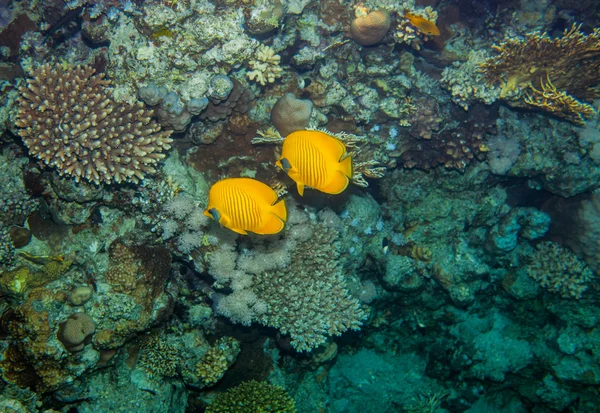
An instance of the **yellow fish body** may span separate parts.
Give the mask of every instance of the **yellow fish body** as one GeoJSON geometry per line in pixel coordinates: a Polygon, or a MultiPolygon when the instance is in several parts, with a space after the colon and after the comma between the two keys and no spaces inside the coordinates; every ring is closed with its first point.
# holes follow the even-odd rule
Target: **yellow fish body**
{"type": "Polygon", "coordinates": [[[287,219],[287,211],[284,200],[277,202],[278,196],[274,190],[262,182],[248,178],[228,178],[217,182],[210,188],[208,206],[204,213],[207,217],[212,218],[228,229],[240,234],[247,235],[248,231],[263,235],[268,234],[276,234],[282,230],[287,219]]]}
{"type": "Polygon", "coordinates": [[[328,194],[339,194],[346,189],[353,174],[352,169],[352,159],[347,154],[345,145],[338,139],[324,132],[307,130],[301,130],[292,133],[286,137],[283,144],[281,157],[275,164],[286,172],[296,183],[299,194],[303,196],[305,185],[328,194]]]}
{"type": "Polygon", "coordinates": [[[413,14],[407,11],[406,10],[404,17],[409,20],[410,24],[417,28],[422,32],[427,35],[436,36],[440,36],[440,31],[438,27],[432,22],[428,20],[421,16],[413,14]]]}

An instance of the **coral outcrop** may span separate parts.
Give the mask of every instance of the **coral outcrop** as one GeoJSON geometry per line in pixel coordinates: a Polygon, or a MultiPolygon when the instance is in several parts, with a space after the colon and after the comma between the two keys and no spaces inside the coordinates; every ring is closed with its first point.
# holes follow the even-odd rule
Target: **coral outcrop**
{"type": "Polygon", "coordinates": [[[84,179],[98,184],[105,183],[140,182],[145,175],[155,173],[157,163],[165,157],[164,151],[170,149],[170,130],[161,131],[160,125],[152,120],[152,112],[145,109],[142,103],[134,104],[116,103],[111,97],[109,88],[110,82],[101,74],[95,75],[95,70],[90,66],[63,67],[59,65],[46,64],[35,69],[25,85],[20,87],[19,111],[16,123],[20,129],[19,133],[32,155],[39,158],[47,165],[56,168],[60,175],[71,176],[77,181],[84,179]]]}
{"type": "Polygon", "coordinates": [[[570,29],[566,29],[561,37],[553,38],[544,34],[527,34],[524,39],[510,37],[494,47],[497,54],[489,58],[479,66],[489,83],[501,85],[500,97],[519,106],[532,106],[568,120],[577,124],[583,124],[586,118],[594,114],[595,110],[588,103],[577,101],[581,99],[591,101],[600,96],[600,92],[597,86],[600,81],[600,29],[596,28],[591,34],[584,33],[578,25],[573,25],[570,29]]]}

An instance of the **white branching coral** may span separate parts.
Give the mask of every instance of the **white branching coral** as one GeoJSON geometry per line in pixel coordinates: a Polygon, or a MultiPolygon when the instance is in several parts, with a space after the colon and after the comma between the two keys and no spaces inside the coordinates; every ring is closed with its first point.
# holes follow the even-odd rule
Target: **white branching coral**
{"type": "Polygon", "coordinates": [[[257,82],[264,86],[268,83],[273,83],[278,78],[282,76],[282,70],[280,66],[280,56],[276,54],[271,47],[264,45],[260,45],[256,53],[256,58],[249,61],[249,65],[252,70],[247,73],[249,80],[257,82]]]}

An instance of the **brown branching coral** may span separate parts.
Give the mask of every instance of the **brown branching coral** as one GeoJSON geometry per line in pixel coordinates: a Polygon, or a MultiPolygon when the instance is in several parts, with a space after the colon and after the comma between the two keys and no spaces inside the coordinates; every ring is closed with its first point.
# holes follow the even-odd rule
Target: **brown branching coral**
{"type": "Polygon", "coordinates": [[[552,38],[544,34],[529,33],[524,39],[509,38],[493,48],[499,53],[480,64],[480,69],[489,83],[500,84],[502,88],[500,97],[521,106],[531,105],[578,124],[584,123],[584,117],[594,113],[594,109],[589,105],[576,99],[591,100],[600,96],[600,27],[588,35],[580,31],[580,26],[574,25],[558,38],[552,38]]]}
{"type": "Polygon", "coordinates": [[[152,119],[153,112],[145,109],[143,103],[132,104],[112,101],[108,88],[110,81],[104,79],[104,74],[94,75],[95,70],[90,66],[65,67],[46,64],[33,71],[32,75],[20,89],[19,110],[16,125],[20,128],[20,134],[31,154],[39,158],[47,165],[56,167],[60,175],[72,176],[78,181],[84,179],[98,184],[103,183],[139,182],[147,174],[156,173],[155,165],[166,156],[162,153],[170,148],[170,130],[161,131],[160,125],[152,119]]]}

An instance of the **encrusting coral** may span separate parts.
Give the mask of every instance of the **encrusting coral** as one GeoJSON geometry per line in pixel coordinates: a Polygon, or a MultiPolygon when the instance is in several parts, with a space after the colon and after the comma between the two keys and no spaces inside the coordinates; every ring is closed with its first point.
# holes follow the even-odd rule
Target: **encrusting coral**
{"type": "Polygon", "coordinates": [[[26,83],[20,87],[19,110],[16,125],[20,128],[20,134],[31,154],[39,158],[47,165],[57,168],[60,175],[73,176],[77,182],[83,179],[99,184],[104,183],[139,182],[147,174],[153,174],[157,163],[166,156],[162,152],[171,148],[170,130],[163,130],[152,118],[153,112],[145,109],[143,103],[131,104],[113,101],[108,88],[110,81],[104,79],[104,74],[94,75],[95,71],[91,66],[65,67],[47,64],[35,69],[26,83]]]}
{"type": "Polygon", "coordinates": [[[508,38],[499,45],[493,46],[498,54],[485,60],[480,66],[480,70],[490,84],[500,84],[502,88],[500,97],[517,106],[533,106],[578,124],[583,124],[586,118],[596,113],[591,106],[576,99],[592,100],[600,96],[598,85],[600,81],[600,27],[588,35],[581,31],[580,26],[574,25],[563,33],[562,37],[552,38],[544,34],[531,33],[526,35],[524,39],[508,38]]]}

